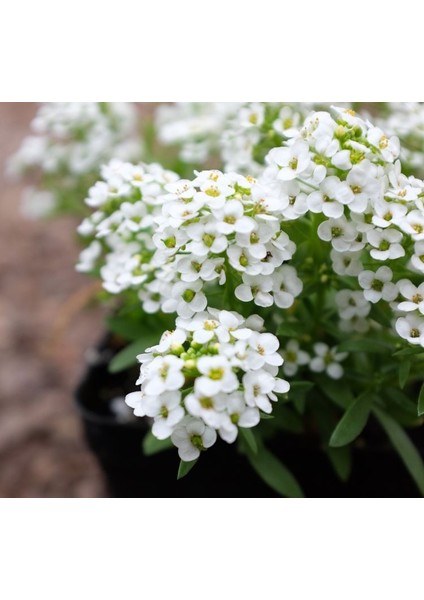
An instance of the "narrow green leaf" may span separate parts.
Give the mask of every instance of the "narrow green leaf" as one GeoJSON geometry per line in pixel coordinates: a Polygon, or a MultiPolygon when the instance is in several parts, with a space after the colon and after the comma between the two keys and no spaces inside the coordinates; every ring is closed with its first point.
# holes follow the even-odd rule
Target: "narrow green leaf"
{"type": "Polygon", "coordinates": [[[380,305],[374,305],[371,310],[369,317],[377,322],[387,328],[391,328],[391,315],[386,312],[380,305]]]}
{"type": "Polygon", "coordinates": [[[277,331],[277,335],[281,336],[282,337],[290,337],[297,338],[301,332],[301,330],[298,325],[294,324],[283,323],[278,326],[277,331]]]}
{"type": "Polygon", "coordinates": [[[315,386],[314,382],[308,381],[294,381],[290,383],[290,388],[289,395],[290,393],[299,391],[300,392],[305,393],[309,391],[315,386]]]}
{"type": "Polygon", "coordinates": [[[391,344],[389,344],[380,340],[365,338],[364,339],[352,340],[347,340],[338,345],[337,350],[340,352],[352,352],[350,353],[362,352],[374,354],[378,353],[383,354],[387,354],[390,352],[391,344]]]}
{"type": "Polygon", "coordinates": [[[395,448],[399,454],[406,467],[417,485],[422,495],[424,495],[424,466],[423,461],[418,451],[406,433],[400,425],[386,413],[377,407],[373,407],[373,412],[395,448]]]}
{"type": "Polygon", "coordinates": [[[179,480],[186,476],[193,468],[196,464],[198,460],[198,459],[188,462],[186,462],[181,460],[180,463],[178,472],[177,476],[177,480],[179,480]]]}
{"type": "Polygon", "coordinates": [[[253,453],[253,454],[257,454],[258,450],[258,447],[256,439],[251,429],[247,428],[243,428],[239,427],[239,432],[241,436],[248,446],[253,453]]]}
{"type": "Polygon", "coordinates": [[[339,478],[343,481],[347,481],[350,475],[352,467],[352,461],[351,448],[348,446],[344,446],[339,448],[333,448],[327,447],[326,452],[333,467],[335,471],[339,478]]]}
{"type": "Polygon", "coordinates": [[[146,456],[151,456],[168,449],[174,446],[170,438],[163,440],[159,440],[149,431],[145,436],[142,443],[143,451],[146,456]]]}
{"type": "Polygon", "coordinates": [[[303,491],[294,477],[288,469],[270,452],[261,444],[258,449],[258,454],[254,454],[249,451],[247,455],[249,461],[253,468],[266,484],[283,496],[297,498],[304,497],[303,491]]]}
{"type": "Polygon", "coordinates": [[[423,350],[421,346],[419,347],[410,347],[404,348],[395,352],[392,356],[410,356],[419,354],[423,354],[423,350]]]}
{"type": "Polygon", "coordinates": [[[145,349],[158,343],[159,339],[158,335],[155,333],[149,333],[151,334],[144,335],[142,339],[136,340],[127,346],[112,359],[109,365],[109,371],[112,373],[116,373],[124,370],[136,364],[137,364],[137,356],[145,351],[145,349]]]}
{"type": "Polygon", "coordinates": [[[318,386],[329,399],[335,404],[341,408],[346,409],[351,405],[354,400],[354,396],[349,386],[345,382],[338,380],[339,381],[332,380],[327,377],[317,377],[318,386]]]}
{"type": "Polygon", "coordinates": [[[296,397],[293,399],[293,405],[295,409],[300,415],[304,415],[306,407],[306,399],[305,395],[301,395],[296,397]]]}
{"type": "Polygon", "coordinates": [[[409,376],[411,367],[411,361],[409,360],[404,360],[401,364],[399,368],[399,384],[401,389],[403,389],[404,388],[409,376]]]}
{"type": "Polygon", "coordinates": [[[145,334],[146,326],[141,323],[136,321],[132,318],[121,316],[111,316],[106,318],[106,327],[112,332],[122,337],[126,340],[131,341],[142,338],[143,334],[145,334]]]}
{"type": "Polygon", "coordinates": [[[418,416],[420,417],[424,415],[424,382],[423,384],[420,391],[418,401],[418,416]]]}
{"type": "Polygon", "coordinates": [[[348,444],[358,437],[364,428],[368,420],[371,408],[373,397],[370,393],[366,392],[359,396],[349,407],[335,429],[331,437],[330,442],[330,447],[340,447],[348,444]]]}
{"type": "Polygon", "coordinates": [[[273,415],[267,414],[260,411],[260,414],[261,420],[271,420],[275,419],[275,416],[273,415]]]}

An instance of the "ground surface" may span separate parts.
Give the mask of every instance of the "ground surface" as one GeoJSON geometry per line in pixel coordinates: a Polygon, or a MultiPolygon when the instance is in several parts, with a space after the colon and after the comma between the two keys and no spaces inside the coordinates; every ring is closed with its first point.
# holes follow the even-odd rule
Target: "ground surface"
{"type": "Polygon", "coordinates": [[[21,140],[28,132],[29,124],[37,105],[26,103],[0,103],[0,377],[0,497],[98,497],[104,495],[104,487],[96,464],[85,446],[73,405],[72,392],[84,367],[84,351],[98,339],[102,330],[102,316],[99,309],[93,308],[80,312],[67,322],[69,298],[91,284],[85,277],[75,272],[74,265],[78,250],[73,238],[76,223],[70,218],[62,218],[49,223],[24,220],[19,211],[21,188],[4,180],[4,161],[18,146],[21,140]]]}

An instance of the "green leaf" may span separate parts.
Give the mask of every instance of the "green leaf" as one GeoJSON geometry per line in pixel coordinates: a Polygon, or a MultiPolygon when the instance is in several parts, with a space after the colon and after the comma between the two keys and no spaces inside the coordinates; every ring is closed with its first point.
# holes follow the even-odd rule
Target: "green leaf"
{"type": "Polygon", "coordinates": [[[318,386],[327,397],[335,404],[341,408],[346,409],[351,405],[354,400],[354,396],[349,386],[345,382],[338,380],[339,381],[332,380],[325,376],[317,378],[318,386]]]}
{"type": "Polygon", "coordinates": [[[386,413],[377,407],[373,407],[373,412],[395,448],[399,454],[406,467],[417,485],[422,495],[424,495],[424,466],[423,461],[418,451],[406,433],[400,425],[386,413]]]}
{"type": "Polygon", "coordinates": [[[163,440],[159,440],[149,431],[145,436],[142,444],[144,455],[151,456],[168,449],[174,447],[170,438],[163,440]]]}
{"type": "Polygon", "coordinates": [[[303,394],[311,390],[315,385],[315,383],[310,381],[294,381],[290,383],[290,391],[287,393],[291,394],[294,392],[300,392],[303,394]]]}
{"type": "Polygon", "coordinates": [[[304,414],[306,406],[306,397],[309,391],[315,387],[315,383],[310,381],[295,381],[290,383],[290,389],[288,393],[288,400],[292,402],[296,410],[300,414],[304,414]]]}
{"type": "Polygon", "coordinates": [[[251,452],[247,453],[248,460],[253,468],[266,484],[283,496],[297,498],[304,497],[303,491],[294,477],[288,469],[269,451],[262,445],[262,444],[258,446],[258,452],[256,455],[251,452]]]}
{"type": "Polygon", "coordinates": [[[391,328],[391,314],[386,312],[380,305],[374,305],[371,310],[369,317],[386,328],[391,328]]]}
{"type": "Polygon", "coordinates": [[[423,384],[420,391],[418,401],[418,416],[420,417],[424,415],[424,382],[423,384]]]}
{"type": "Polygon", "coordinates": [[[116,373],[124,370],[131,366],[135,365],[137,362],[137,356],[142,353],[148,348],[155,345],[159,342],[160,335],[155,330],[147,333],[143,334],[142,338],[138,339],[127,346],[112,359],[109,365],[109,371],[112,373],[116,373]]]}
{"type": "Polygon", "coordinates": [[[182,461],[181,459],[177,476],[177,480],[179,480],[186,476],[193,468],[196,464],[198,460],[199,459],[195,459],[195,460],[188,462],[182,461]]]}
{"type": "Polygon", "coordinates": [[[368,420],[371,408],[373,397],[369,392],[365,392],[356,399],[349,407],[335,429],[331,437],[330,442],[330,447],[340,447],[348,444],[358,437],[364,428],[368,420]]]}
{"type": "Polygon", "coordinates": [[[295,409],[300,415],[304,415],[306,408],[306,399],[305,394],[301,396],[295,397],[293,400],[293,405],[295,409]]]}
{"type": "Polygon", "coordinates": [[[337,346],[337,351],[340,352],[352,352],[350,353],[362,352],[374,354],[378,353],[383,354],[388,354],[392,345],[386,342],[379,340],[367,338],[352,340],[347,340],[343,342],[337,346]]]}
{"type": "Polygon", "coordinates": [[[352,467],[352,461],[351,448],[348,446],[337,448],[333,448],[327,447],[326,452],[335,471],[339,478],[343,481],[347,481],[350,475],[352,467]]]}
{"type": "Polygon", "coordinates": [[[419,354],[423,354],[423,350],[421,346],[419,347],[410,347],[404,348],[395,352],[392,356],[410,356],[419,354]]]}
{"type": "Polygon", "coordinates": [[[275,416],[273,415],[264,413],[260,411],[260,416],[261,420],[271,420],[275,419],[275,416]]]}
{"type": "Polygon", "coordinates": [[[283,323],[278,326],[277,331],[277,335],[283,337],[295,338],[296,339],[302,332],[301,328],[296,324],[283,323]]]}
{"type": "Polygon", "coordinates": [[[399,384],[401,389],[403,389],[404,388],[409,376],[411,367],[411,361],[409,360],[404,360],[401,364],[399,368],[399,384]]]}
{"type": "Polygon", "coordinates": [[[111,332],[115,333],[125,339],[125,340],[132,341],[139,339],[145,334],[146,326],[142,323],[138,322],[131,318],[122,316],[112,316],[106,318],[106,323],[107,327],[111,332]]]}
{"type": "Polygon", "coordinates": [[[253,454],[257,454],[258,450],[258,447],[256,439],[251,429],[247,428],[243,428],[239,427],[239,432],[241,436],[246,443],[249,448],[253,453],[253,454]]]}

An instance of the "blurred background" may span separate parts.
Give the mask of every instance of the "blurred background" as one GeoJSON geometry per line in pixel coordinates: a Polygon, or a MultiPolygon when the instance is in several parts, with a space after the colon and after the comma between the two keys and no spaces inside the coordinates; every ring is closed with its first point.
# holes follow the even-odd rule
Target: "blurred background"
{"type": "Polygon", "coordinates": [[[0,319],[0,497],[98,497],[106,494],[98,468],[85,445],[73,402],[73,390],[84,368],[84,354],[89,347],[95,344],[101,335],[103,315],[99,306],[79,309],[90,296],[90,279],[74,271],[79,249],[75,239],[76,218],[60,217],[50,221],[25,219],[20,212],[22,187],[7,180],[5,176],[5,161],[16,150],[29,131],[30,122],[39,106],[34,103],[0,103],[0,319]]]}

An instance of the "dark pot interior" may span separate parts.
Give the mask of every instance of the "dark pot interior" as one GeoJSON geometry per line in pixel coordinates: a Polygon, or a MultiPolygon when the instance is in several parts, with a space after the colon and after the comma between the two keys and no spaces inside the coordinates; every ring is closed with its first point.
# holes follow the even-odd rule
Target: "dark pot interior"
{"type": "MultiPolygon", "coordinates": [[[[82,419],[85,435],[89,446],[102,467],[111,497],[273,497],[277,496],[254,472],[243,455],[238,452],[236,444],[229,445],[219,440],[213,448],[203,454],[194,469],[182,480],[176,481],[179,460],[176,450],[169,450],[150,457],[144,457],[142,450],[142,439],[151,426],[145,419],[135,419],[129,422],[119,422],[110,410],[110,400],[135,390],[138,369],[113,375],[108,372],[107,363],[113,353],[103,344],[99,349],[97,359],[88,369],[76,393],[76,402],[82,419]]],[[[295,475],[307,497],[419,497],[419,492],[396,453],[390,447],[383,438],[382,443],[360,444],[354,450],[352,475],[348,483],[342,483],[335,474],[325,454],[320,448],[317,441],[303,436],[284,433],[269,444],[270,448],[295,475]]],[[[420,446],[424,447],[422,435],[420,431],[420,446]]]]}

